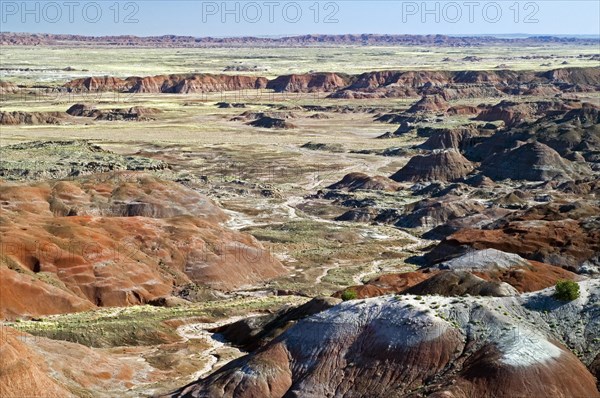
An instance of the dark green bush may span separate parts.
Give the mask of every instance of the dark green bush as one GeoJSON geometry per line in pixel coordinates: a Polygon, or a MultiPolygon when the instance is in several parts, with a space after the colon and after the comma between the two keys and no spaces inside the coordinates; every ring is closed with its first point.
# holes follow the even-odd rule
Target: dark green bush
{"type": "Polygon", "coordinates": [[[342,293],[341,297],[343,301],[353,300],[357,299],[358,296],[356,291],[351,289],[347,289],[342,293]]]}
{"type": "Polygon", "coordinates": [[[580,297],[580,287],[576,282],[568,280],[561,280],[556,283],[555,288],[555,292],[554,296],[558,299],[564,301],[572,301],[580,297]]]}

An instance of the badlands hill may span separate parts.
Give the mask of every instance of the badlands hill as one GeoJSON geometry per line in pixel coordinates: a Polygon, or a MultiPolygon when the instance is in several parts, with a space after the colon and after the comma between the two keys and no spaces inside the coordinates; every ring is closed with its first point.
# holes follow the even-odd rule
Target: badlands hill
{"type": "Polygon", "coordinates": [[[213,374],[172,393],[169,397],[299,397],[354,396],[369,397],[390,396],[456,398],[492,396],[501,398],[528,397],[600,397],[595,378],[586,367],[595,360],[600,347],[592,332],[600,326],[596,308],[600,299],[600,285],[598,281],[580,283],[581,298],[569,303],[561,303],[552,298],[552,289],[511,297],[497,298],[477,297],[457,299],[432,295],[423,297],[411,295],[393,296],[346,302],[300,321],[281,335],[254,352],[229,364],[213,374]],[[579,358],[569,351],[568,346],[588,348],[579,358]]]}
{"type": "Polygon", "coordinates": [[[282,265],[252,236],[225,228],[220,224],[228,218],[211,200],[177,183],[166,181],[141,173],[100,174],[66,181],[56,181],[27,184],[0,182],[0,199],[2,203],[2,218],[0,222],[2,253],[0,268],[3,284],[0,294],[0,317],[9,318],[82,311],[99,306],[123,306],[146,303],[154,299],[170,296],[191,282],[212,289],[225,291],[260,282],[284,273],[282,265]]]}

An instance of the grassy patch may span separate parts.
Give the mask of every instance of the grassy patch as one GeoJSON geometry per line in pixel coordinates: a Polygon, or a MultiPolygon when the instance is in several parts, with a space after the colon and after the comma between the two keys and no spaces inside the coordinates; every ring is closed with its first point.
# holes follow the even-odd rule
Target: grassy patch
{"type": "Polygon", "coordinates": [[[86,312],[51,316],[35,321],[24,321],[5,324],[33,335],[74,342],[92,347],[138,346],[159,344],[176,341],[180,339],[176,331],[177,326],[195,321],[211,322],[222,318],[259,311],[271,310],[290,303],[299,304],[308,299],[292,296],[270,296],[272,297],[232,299],[171,308],[147,306],[136,306],[120,308],[106,308],[86,312]]]}

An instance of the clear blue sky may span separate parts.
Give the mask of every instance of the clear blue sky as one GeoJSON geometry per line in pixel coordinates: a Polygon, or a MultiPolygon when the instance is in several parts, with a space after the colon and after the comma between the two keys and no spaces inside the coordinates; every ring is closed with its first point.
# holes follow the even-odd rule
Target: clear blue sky
{"type": "Polygon", "coordinates": [[[215,36],[278,35],[320,33],[338,34],[345,33],[435,34],[508,34],[515,33],[538,34],[575,34],[600,35],[600,1],[561,0],[521,1],[510,0],[482,1],[317,1],[209,1],[152,0],[140,1],[91,1],[69,0],[46,1],[0,0],[0,16],[1,30],[15,32],[60,33],[91,35],[115,35],[128,34],[142,36],[167,34],[201,36],[215,36]]]}

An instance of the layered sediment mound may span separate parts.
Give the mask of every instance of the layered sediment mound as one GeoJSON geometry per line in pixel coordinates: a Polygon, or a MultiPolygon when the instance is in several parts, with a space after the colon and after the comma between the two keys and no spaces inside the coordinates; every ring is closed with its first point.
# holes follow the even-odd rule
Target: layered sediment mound
{"type": "Polygon", "coordinates": [[[455,296],[462,296],[466,295],[477,296],[494,296],[498,297],[507,296],[514,296],[519,292],[509,284],[502,282],[487,281],[466,271],[443,271],[434,275],[422,282],[404,291],[405,294],[426,295],[455,296]]]}
{"type": "MultiPolygon", "coordinates": [[[[355,98],[414,97],[420,95],[441,95],[445,101],[460,99],[499,97],[505,94],[520,94],[523,87],[544,87],[544,92],[554,92],[551,87],[557,88],[561,91],[570,87],[581,86],[583,90],[598,91],[600,84],[600,68],[587,67],[589,68],[568,68],[539,72],[502,70],[470,71],[383,71],[369,72],[353,77],[352,84],[330,95],[331,98],[355,98]]],[[[511,115],[507,115],[507,120],[516,121],[511,115]]]]}
{"type": "Polygon", "coordinates": [[[65,88],[75,91],[122,91],[127,90],[131,87],[133,78],[130,78],[126,80],[120,78],[105,76],[99,76],[95,77],[89,77],[72,80],[64,85],[65,88]]]}
{"type": "Polygon", "coordinates": [[[450,195],[440,198],[433,198],[427,199],[405,206],[404,212],[397,220],[395,224],[396,226],[408,228],[417,228],[421,227],[432,228],[446,223],[451,220],[468,216],[474,214],[478,214],[484,211],[485,207],[477,201],[471,200],[465,200],[465,198],[450,195]]]}
{"type": "Polygon", "coordinates": [[[450,106],[448,102],[440,95],[429,95],[421,97],[423,98],[417,102],[408,109],[406,113],[412,113],[427,112],[436,113],[445,112],[450,106]]]}
{"type": "Polygon", "coordinates": [[[78,103],[73,105],[66,110],[66,113],[72,116],[79,117],[91,117],[96,115],[99,111],[93,106],[88,104],[78,103]]]}
{"type": "Polygon", "coordinates": [[[354,173],[350,173],[344,176],[340,181],[329,186],[328,189],[346,190],[352,192],[359,190],[371,190],[388,191],[392,192],[399,189],[399,184],[389,178],[382,176],[370,176],[363,173],[356,172],[354,173]]]}
{"type": "Polygon", "coordinates": [[[470,272],[486,280],[505,282],[520,292],[529,292],[541,290],[555,285],[559,280],[574,280],[578,278],[575,273],[547,264],[525,259],[515,253],[509,253],[494,249],[484,249],[465,253],[464,255],[428,268],[431,269],[448,270],[466,272],[470,272]]]}
{"type": "Polygon", "coordinates": [[[366,283],[361,285],[352,286],[337,292],[332,296],[340,298],[345,291],[353,291],[358,299],[368,298],[381,296],[393,293],[400,293],[421,282],[429,278],[434,275],[436,271],[424,272],[418,271],[393,274],[385,274],[370,280],[366,283]]]}
{"type": "Polygon", "coordinates": [[[573,179],[585,174],[589,174],[590,170],[582,166],[579,167],[568,160],[563,158],[554,150],[546,145],[539,142],[532,142],[520,146],[514,149],[501,153],[492,156],[483,161],[480,168],[483,174],[495,180],[512,179],[516,180],[545,181],[555,179],[573,179]]]}
{"type": "Polygon", "coordinates": [[[547,264],[525,259],[513,253],[508,253],[493,249],[485,249],[468,252],[459,257],[436,265],[425,267],[417,271],[395,274],[385,274],[369,281],[362,285],[352,286],[334,294],[335,297],[341,297],[344,292],[349,290],[355,293],[357,298],[364,298],[375,297],[393,293],[400,294],[416,294],[421,295],[434,294],[448,296],[480,295],[489,296],[510,296],[525,292],[534,292],[554,286],[560,280],[578,280],[582,278],[567,270],[547,264]]]}
{"type": "Polygon", "coordinates": [[[582,355],[581,360],[558,342],[558,336],[565,332],[567,344],[581,344],[593,352],[600,347],[600,343],[583,334],[586,321],[600,326],[590,309],[599,299],[599,286],[596,281],[580,284],[583,297],[545,316],[539,308],[556,303],[548,290],[522,297],[500,297],[457,300],[438,296],[417,297],[410,295],[398,297],[389,296],[364,300],[346,302],[303,320],[257,351],[233,362],[209,376],[168,395],[174,397],[215,396],[232,397],[332,396],[336,394],[359,397],[412,395],[416,389],[422,395],[440,397],[456,397],[491,396],[506,398],[523,395],[536,396],[570,397],[575,396],[600,397],[595,378],[582,362],[591,363],[595,354],[582,355]],[[553,330],[543,325],[556,323],[560,325],[553,330]],[[521,334],[515,337],[515,329],[521,334]]]}
{"type": "Polygon", "coordinates": [[[134,120],[138,121],[147,120],[151,120],[153,115],[155,115],[161,112],[159,109],[139,106],[128,108],[102,109],[101,110],[87,104],[74,104],[66,111],[69,115],[77,117],[88,117],[93,118],[96,120],[108,120],[112,121],[117,120],[134,120]]]}
{"type": "Polygon", "coordinates": [[[572,160],[584,160],[588,162],[595,163],[600,161],[597,154],[600,150],[600,108],[588,103],[581,103],[578,108],[551,114],[530,123],[524,123],[522,127],[499,131],[478,143],[474,142],[472,147],[466,149],[465,155],[472,161],[480,161],[504,151],[515,148],[523,142],[536,141],[547,145],[556,151],[562,156],[572,160]]]}
{"type": "MultiPolygon", "coordinates": [[[[0,336],[0,352],[2,355],[2,361],[0,361],[0,390],[3,397],[23,397],[39,395],[43,391],[44,396],[56,398],[63,397],[74,397],[74,395],[65,387],[49,376],[50,371],[43,357],[40,353],[36,353],[22,341],[27,336],[11,328],[2,325],[0,336]]],[[[33,340],[32,336],[29,337],[33,340]]]]}
{"type": "Polygon", "coordinates": [[[464,127],[463,128],[449,129],[441,129],[433,132],[425,142],[419,146],[419,148],[429,150],[434,150],[453,149],[460,150],[471,145],[475,138],[479,135],[476,128],[464,127]]]}
{"type": "Polygon", "coordinates": [[[451,150],[439,152],[424,156],[420,155],[412,157],[409,161],[406,166],[401,169],[390,177],[391,179],[399,182],[404,181],[420,182],[421,181],[451,181],[463,178],[474,170],[474,166],[457,151],[451,150]]]}
{"type": "Polygon", "coordinates": [[[135,173],[94,176],[80,180],[30,185],[0,184],[0,197],[3,202],[3,218],[1,223],[3,252],[2,263],[3,284],[0,311],[3,318],[81,311],[96,306],[122,306],[145,303],[154,298],[169,295],[180,286],[193,282],[214,289],[227,290],[256,283],[284,273],[283,267],[251,236],[226,229],[218,224],[227,218],[208,198],[178,184],[135,173]]]}

